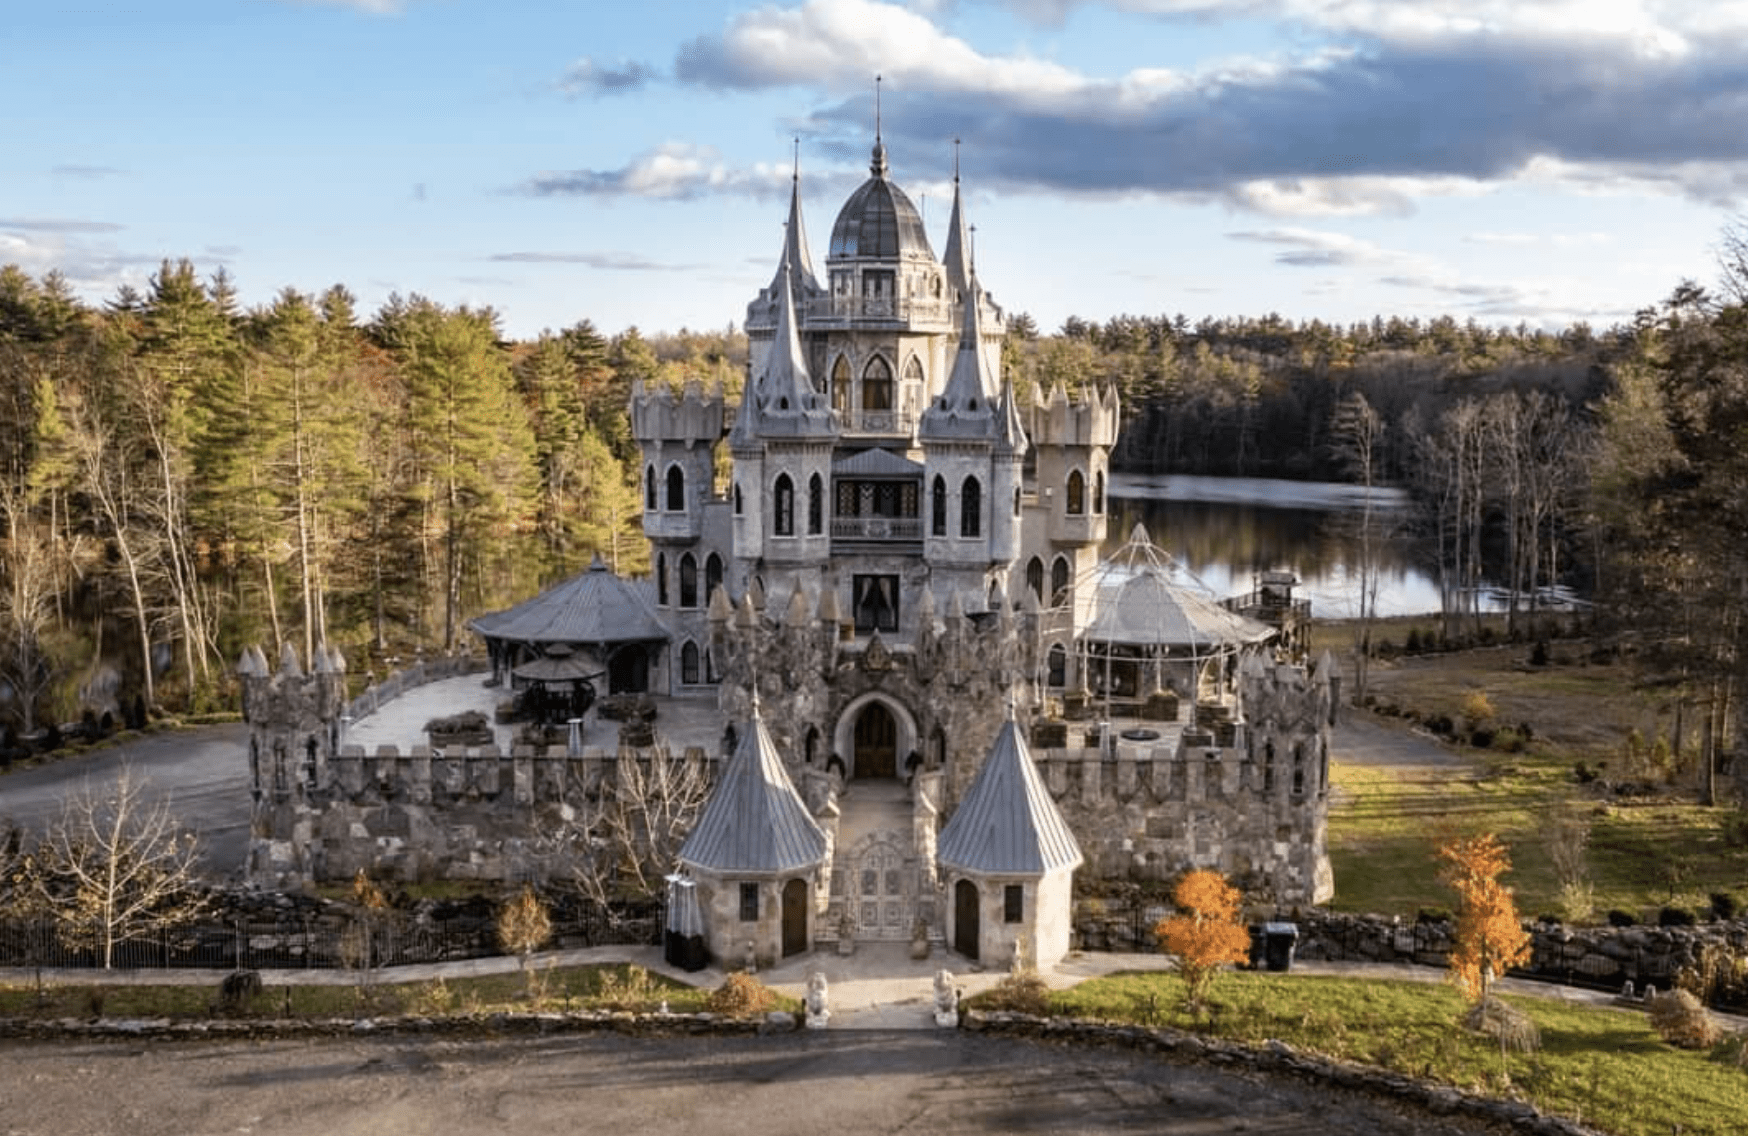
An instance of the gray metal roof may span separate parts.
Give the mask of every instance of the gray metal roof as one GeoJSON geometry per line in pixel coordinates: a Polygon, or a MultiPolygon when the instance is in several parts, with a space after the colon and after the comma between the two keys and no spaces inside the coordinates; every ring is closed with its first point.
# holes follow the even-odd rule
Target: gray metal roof
{"type": "Polygon", "coordinates": [[[796,792],[755,706],[754,715],[677,858],[690,868],[718,873],[776,873],[803,870],[821,865],[827,856],[827,839],[796,792]]]}
{"type": "Polygon", "coordinates": [[[598,555],[588,570],[510,609],[476,617],[467,626],[486,638],[532,643],[608,644],[645,641],[666,641],[669,637],[641,589],[609,571],[598,555]]]}
{"type": "Polygon", "coordinates": [[[840,258],[868,258],[891,259],[902,257],[934,257],[920,214],[906,194],[888,179],[884,146],[877,142],[870,170],[872,176],[851,194],[840,211],[833,227],[827,261],[840,258]]]}
{"type": "Polygon", "coordinates": [[[863,451],[833,464],[832,473],[836,476],[864,477],[921,478],[924,473],[923,465],[887,450],[875,448],[863,451]]]}
{"type": "Polygon", "coordinates": [[[1210,595],[1178,581],[1179,566],[1168,553],[1152,544],[1145,527],[1137,523],[1124,547],[1097,567],[1087,581],[1092,617],[1081,637],[1084,641],[1200,653],[1263,642],[1277,633],[1274,628],[1226,609],[1210,595]]]}
{"type": "Polygon", "coordinates": [[[1073,834],[1043,784],[1015,720],[1008,717],[978,775],[937,840],[937,857],[942,867],[987,875],[1040,875],[1059,869],[1073,869],[1084,859],[1073,834]]]}

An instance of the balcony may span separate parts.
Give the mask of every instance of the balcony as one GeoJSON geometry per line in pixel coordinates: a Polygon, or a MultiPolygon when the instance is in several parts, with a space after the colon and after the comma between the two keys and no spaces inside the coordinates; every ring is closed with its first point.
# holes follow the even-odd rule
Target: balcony
{"type": "Polygon", "coordinates": [[[889,409],[874,410],[845,408],[835,410],[840,423],[841,433],[848,435],[910,437],[914,432],[916,416],[912,413],[889,409]]]}
{"type": "Polygon", "coordinates": [[[811,301],[805,307],[805,319],[810,326],[826,323],[847,323],[860,320],[874,320],[900,322],[910,325],[935,325],[948,330],[953,325],[951,304],[943,300],[921,299],[899,299],[883,297],[829,296],[811,301]]]}
{"type": "Polygon", "coordinates": [[[699,539],[702,534],[702,518],[699,512],[667,512],[645,511],[643,515],[643,528],[647,537],[653,540],[666,540],[689,541],[699,539]]]}

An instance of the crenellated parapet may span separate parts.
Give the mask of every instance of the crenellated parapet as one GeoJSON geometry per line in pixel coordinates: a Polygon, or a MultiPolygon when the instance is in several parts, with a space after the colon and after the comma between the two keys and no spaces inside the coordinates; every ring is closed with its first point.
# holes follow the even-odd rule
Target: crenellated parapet
{"type": "Polygon", "coordinates": [[[1072,400],[1059,382],[1044,399],[1034,402],[1026,421],[1026,431],[1034,446],[1075,448],[1082,447],[1112,447],[1115,443],[1121,422],[1119,395],[1114,385],[1107,383],[1096,384],[1085,398],[1072,400]]]}
{"type": "Polygon", "coordinates": [[[630,418],[633,437],[641,442],[676,442],[687,446],[703,443],[713,446],[723,436],[725,419],[725,399],[720,384],[713,384],[708,390],[698,381],[688,381],[679,392],[666,387],[649,389],[640,380],[633,383],[630,399],[630,418]]]}
{"type": "Polygon", "coordinates": [[[242,713],[250,728],[250,766],[252,790],[256,801],[302,792],[325,778],[325,769],[339,745],[340,722],[346,708],[345,661],[338,649],[319,644],[306,669],[290,642],[281,647],[277,668],[271,668],[260,646],[250,646],[243,651],[236,670],[242,685],[242,713]]]}

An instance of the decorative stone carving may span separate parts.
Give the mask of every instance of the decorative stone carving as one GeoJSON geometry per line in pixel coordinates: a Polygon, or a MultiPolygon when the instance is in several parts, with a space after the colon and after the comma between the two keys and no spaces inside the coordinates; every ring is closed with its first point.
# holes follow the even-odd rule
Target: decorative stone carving
{"type": "Polygon", "coordinates": [[[823,972],[815,970],[809,975],[805,999],[806,1014],[805,1025],[807,1029],[825,1029],[831,1016],[828,1004],[828,982],[823,972]]]}
{"type": "Polygon", "coordinates": [[[958,1010],[959,994],[954,984],[954,975],[944,968],[937,970],[934,979],[934,1014],[935,1024],[941,1028],[956,1028],[958,1024],[958,1010]]]}

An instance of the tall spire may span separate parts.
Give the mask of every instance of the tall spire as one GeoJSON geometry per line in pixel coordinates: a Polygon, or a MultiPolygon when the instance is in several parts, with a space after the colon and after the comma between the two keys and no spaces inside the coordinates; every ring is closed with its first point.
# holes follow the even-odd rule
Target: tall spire
{"type": "Polygon", "coordinates": [[[791,200],[788,218],[785,225],[785,241],[780,263],[769,288],[774,296],[779,289],[785,270],[792,276],[793,287],[804,297],[819,293],[821,289],[813,270],[810,251],[802,218],[799,191],[799,139],[796,138],[791,200]]]}
{"type": "Polygon", "coordinates": [[[970,285],[973,275],[972,250],[967,231],[961,197],[959,167],[959,139],[954,139],[954,194],[943,261],[949,285],[955,295],[968,303],[970,298],[970,285]]]}
{"type": "MultiPolygon", "coordinates": [[[[805,351],[800,340],[792,275],[786,263],[780,270],[777,322],[763,372],[754,376],[755,382],[743,396],[743,400],[756,398],[757,423],[747,423],[764,435],[801,436],[822,436],[836,432],[833,414],[813,385],[805,351]]],[[[738,419],[734,431],[745,434],[741,423],[738,419]]]]}
{"type": "Polygon", "coordinates": [[[887,153],[882,140],[881,125],[881,76],[877,74],[875,78],[875,131],[876,139],[873,149],[870,170],[872,176],[884,179],[888,173],[887,153]]]}
{"type": "Polygon", "coordinates": [[[932,401],[922,416],[919,434],[924,437],[946,437],[990,439],[995,432],[994,378],[989,367],[982,342],[980,291],[974,276],[964,294],[961,339],[947,381],[940,396],[932,401]]]}

